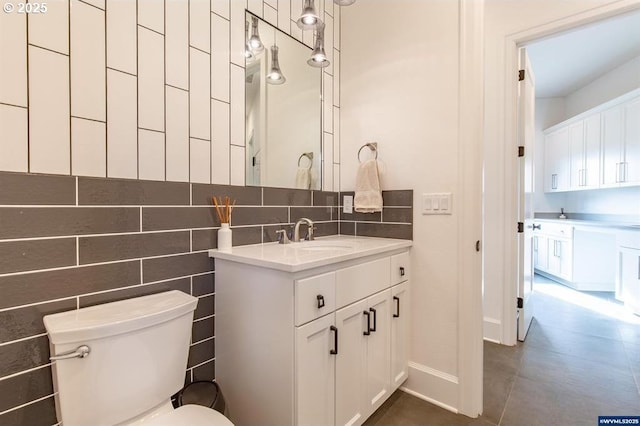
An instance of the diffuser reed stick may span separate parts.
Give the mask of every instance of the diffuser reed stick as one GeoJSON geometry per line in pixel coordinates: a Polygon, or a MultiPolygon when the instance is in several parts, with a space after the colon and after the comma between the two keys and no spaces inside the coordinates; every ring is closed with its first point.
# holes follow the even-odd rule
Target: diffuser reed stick
{"type": "Polygon", "coordinates": [[[217,215],[219,219],[220,223],[230,223],[231,219],[231,214],[235,206],[236,200],[231,201],[229,196],[223,197],[212,197],[213,204],[215,205],[217,215]]]}

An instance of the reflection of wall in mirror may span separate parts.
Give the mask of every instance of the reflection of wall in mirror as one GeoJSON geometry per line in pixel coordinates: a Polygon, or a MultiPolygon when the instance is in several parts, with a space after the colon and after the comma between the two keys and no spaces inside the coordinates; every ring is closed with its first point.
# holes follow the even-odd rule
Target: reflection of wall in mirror
{"type": "Polygon", "coordinates": [[[314,159],[311,165],[312,189],[320,189],[322,184],[321,177],[321,82],[321,70],[309,66],[306,62],[310,55],[311,49],[259,19],[259,35],[265,49],[252,60],[247,60],[245,68],[245,90],[246,156],[245,165],[247,185],[269,186],[295,188],[299,156],[304,152],[312,152],[314,159]],[[281,85],[266,84],[265,78],[272,61],[270,49],[274,44],[278,46],[279,65],[287,81],[281,85]]]}
{"type": "Polygon", "coordinates": [[[269,150],[266,155],[269,168],[266,172],[266,178],[269,185],[281,187],[294,187],[299,157],[303,152],[314,152],[311,189],[320,189],[319,173],[321,156],[320,149],[320,93],[319,89],[320,71],[309,66],[306,61],[300,59],[300,49],[310,52],[296,41],[279,33],[276,40],[279,47],[279,60],[281,69],[287,80],[283,85],[268,87],[267,133],[269,140],[269,150]]]}
{"type": "Polygon", "coordinates": [[[266,89],[263,77],[266,71],[265,65],[268,61],[265,58],[266,53],[262,53],[246,66],[245,88],[246,106],[245,116],[246,130],[246,147],[247,151],[245,168],[246,172],[246,184],[260,186],[264,180],[264,173],[263,160],[266,136],[266,128],[265,124],[266,114],[266,89]]]}

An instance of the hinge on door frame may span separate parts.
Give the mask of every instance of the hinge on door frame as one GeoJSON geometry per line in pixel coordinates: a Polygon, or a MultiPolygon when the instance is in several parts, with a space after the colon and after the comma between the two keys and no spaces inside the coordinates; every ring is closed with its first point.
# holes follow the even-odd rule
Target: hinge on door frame
{"type": "Polygon", "coordinates": [[[517,225],[517,232],[519,233],[523,233],[524,231],[524,223],[522,222],[518,222],[517,225]]]}
{"type": "Polygon", "coordinates": [[[522,309],[523,307],[523,299],[522,297],[518,297],[517,300],[517,307],[518,309],[522,309]]]}
{"type": "Polygon", "coordinates": [[[523,146],[518,146],[518,157],[524,157],[525,155],[525,147],[523,146]]]}
{"type": "Polygon", "coordinates": [[[523,69],[518,71],[518,81],[523,81],[525,78],[525,70],[523,69]]]}

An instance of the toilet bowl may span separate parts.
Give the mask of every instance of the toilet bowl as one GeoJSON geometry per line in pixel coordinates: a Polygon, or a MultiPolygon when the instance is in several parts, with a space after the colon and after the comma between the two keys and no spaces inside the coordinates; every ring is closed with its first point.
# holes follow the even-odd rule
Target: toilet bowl
{"type": "Polygon", "coordinates": [[[179,291],[171,291],[45,316],[44,321],[50,342],[57,419],[66,426],[232,426],[231,422],[220,413],[212,409],[196,405],[184,405],[174,410],[170,397],[182,388],[190,344],[193,315],[198,299],[179,291]]]}

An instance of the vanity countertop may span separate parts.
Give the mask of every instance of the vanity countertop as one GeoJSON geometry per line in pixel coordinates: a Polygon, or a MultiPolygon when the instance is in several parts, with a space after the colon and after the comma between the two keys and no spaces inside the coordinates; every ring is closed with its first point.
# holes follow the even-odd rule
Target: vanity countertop
{"type": "Polygon", "coordinates": [[[314,239],[314,241],[306,241],[288,244],[269,243],[234,247],[228,252],[215,249],[209,250],[209,256],[217,259],[221,259],[279,270],[289,272],[296,272],[368,256],[392,251],[412,246],[412,240],[370,237],[361,237],[342,235],[336,235],[314,239]]]}

